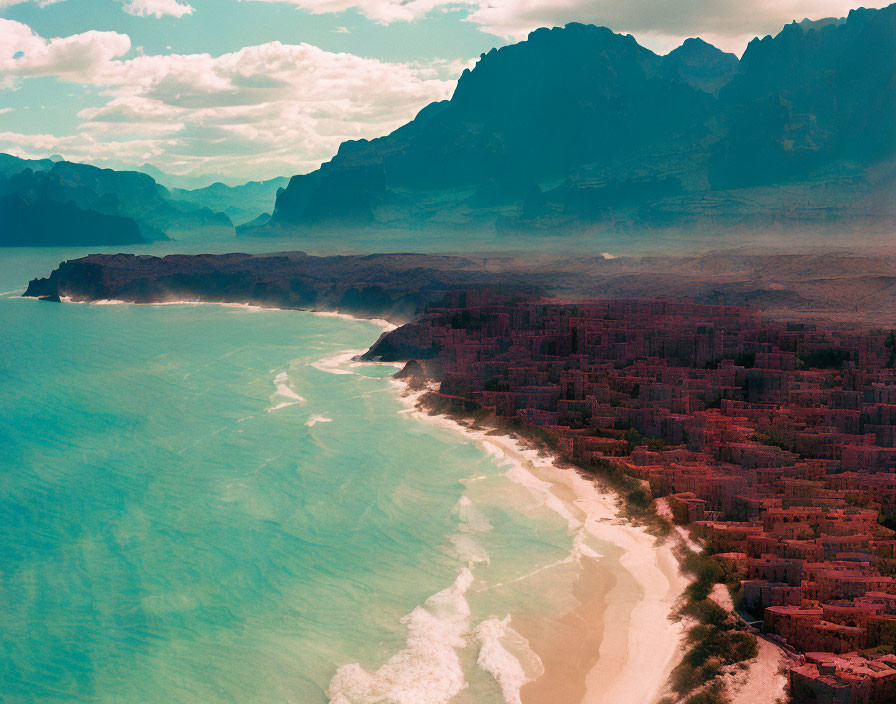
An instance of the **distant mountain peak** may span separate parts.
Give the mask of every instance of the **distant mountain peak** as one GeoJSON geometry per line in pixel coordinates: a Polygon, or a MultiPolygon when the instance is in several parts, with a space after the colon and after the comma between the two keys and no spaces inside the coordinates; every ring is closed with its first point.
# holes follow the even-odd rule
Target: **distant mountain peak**
{"type": "Polygon", "coordinates": [[[734,77],[739,67],[739,60],[735,55],[721,50],[699,37],[685,39],[682,45],[663,57],[663,64],[666,74],[674,76],[705,92],[715,94],[734,77]]]}
{"type": "Polygon", "coordinates": [[[794,24],[806,31],[815,30],[819,30],[831,25],[838,26],[844,24],[847,20],[847,18],[828,17],[816,20],[806,18],[799,22],[794,21],[794,24]]]}
{"type": "Polygon", "coordinates": [[[684,43],[670,53],[686,51],[701,51],[712,50],[716,52],[722,52],[718,48],[702,39],[701,37],[691,37],[684,40],[684,43]]]}
{"type": "Polygon", "coordinates": [[[581,93],[600,87],[602,77],[608,82],[638,80],[646,73],[654,73],[661,59],[653,52],[639,45],[632,36],[618,34],[607,28],[571,22],[563,27],[541,28],[530,33],[528,40],[494,49],[482,55],[473,69],[464,71],[458,82],[451,102],[455,105],[493,102],[515,97],[537,102],[539,95],[545,96],[559,89],[581,93]]]}
{"type": "Polygon", "coordinates": [[[617,33],[609,28],[604,26],[574,22],[570,22],[563,26],[537,28],[528,34],[527,42],[536,42],[551,37],[555,38],[562,35],[568,39],[577,36],[593,39],[602,38],[610,39],[619,38],[624,39],[630,36],[617,33]]]}

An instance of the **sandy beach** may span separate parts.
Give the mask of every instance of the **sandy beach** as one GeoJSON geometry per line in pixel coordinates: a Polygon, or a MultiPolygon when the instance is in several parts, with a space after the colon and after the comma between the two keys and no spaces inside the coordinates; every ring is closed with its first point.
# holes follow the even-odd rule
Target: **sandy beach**
{"type": "Polygon", "coordinates": [[[417,407],[421,393],[409,393],[406,384],[395,381],[408,411],[420,420],[460,432],[502,460],[511,462],[507,478],[526,485],[533,493],[540,493],[544,504],[567,519],[574,546],[569,562],[575,605],[563,613],[549,619],[514,614],[513,625],[541,660],[545,671],[539,678],[524,685],[519,692],[520,704],[649,704],[661,698],[668,676],[680,657],[684,625],[669,619],[689,579],[682,575],[670,544],[657,545],[655,537],[620,516],[617,496],[574,468],[562,466],[513,437],[493,434],[487,429],[475,429],[442,415],[431,415],[417,407]],[[586,545],[593,540],[613,546],[603,554],[596,554],[586,545]]]}

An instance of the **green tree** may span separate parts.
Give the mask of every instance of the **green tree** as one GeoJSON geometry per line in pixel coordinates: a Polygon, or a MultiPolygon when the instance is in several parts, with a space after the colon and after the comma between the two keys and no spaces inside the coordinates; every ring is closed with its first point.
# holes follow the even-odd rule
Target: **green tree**
{"type": "Polygon", "coordinates": [[[884,344],[890,351],[890,355],[886,366],[891,369],[896,363],[896,331],[891,330],[887,336],[884,344]]]}

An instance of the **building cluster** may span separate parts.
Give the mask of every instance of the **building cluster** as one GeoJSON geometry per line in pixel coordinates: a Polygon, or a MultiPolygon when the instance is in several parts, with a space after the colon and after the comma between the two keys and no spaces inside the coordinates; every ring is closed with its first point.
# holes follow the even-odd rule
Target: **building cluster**
{"type": "Polygon", "coordinates": [[[741,607],[795,655],[790,687],[795,701],[876,704],[896,701],[896,540],[886,524],[896,524],[896,375],[893,367],[893,337],[885,330],[836,329],[765,321],[751,309],[653,300],[601,300],[578,305],[490,301],[482,292],[455,293],[449,307],[432,309],[420,320],[393,332],[393,344],[423,356],[439,380],[442,398],[486,410],[543,432],[563,457],[586,466],[607,462],[642,482],[654,497],[665,497],[677,521],[690,525],[733,580],[742,580],[741,607]]]}

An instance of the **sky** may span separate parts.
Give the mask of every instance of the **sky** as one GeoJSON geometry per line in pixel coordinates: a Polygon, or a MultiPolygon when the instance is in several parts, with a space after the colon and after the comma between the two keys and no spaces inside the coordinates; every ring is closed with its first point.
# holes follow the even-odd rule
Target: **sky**
{"type": "Polygon", "coordinates": [[[523,40],[532,29],[576,21],[607,26],[617,32],[633,34],[641,44],[663,55],[694,35],[740,56],[751,38],[776,33],[789,21],[844,16],[854,7],[882,7],[893,1],[856,3],[835,0],[293,0],[0,0],[0,150],[30,159],[54,155],[113,168],[133,168],[148,162],[172,174],[202,175],[234,183],[309,172],[333,156],[342,141],[384,135],[411,119],[425,104],[450,97],[460,73],[488,49],[523,40]]]}

